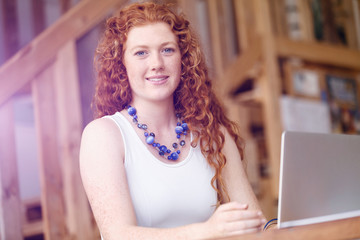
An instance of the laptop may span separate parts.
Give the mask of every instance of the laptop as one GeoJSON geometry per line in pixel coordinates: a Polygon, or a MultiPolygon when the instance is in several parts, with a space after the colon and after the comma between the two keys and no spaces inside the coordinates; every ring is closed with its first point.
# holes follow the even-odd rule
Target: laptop
{"type": "Polygon", "coordinates": [[[282,228],[316,223],[352,217],[360,216],[360,135],[329,134],[317,133],[293,132],[284,132],[282,135],[281,156],[278,213],[278,228],[282,228]]]}

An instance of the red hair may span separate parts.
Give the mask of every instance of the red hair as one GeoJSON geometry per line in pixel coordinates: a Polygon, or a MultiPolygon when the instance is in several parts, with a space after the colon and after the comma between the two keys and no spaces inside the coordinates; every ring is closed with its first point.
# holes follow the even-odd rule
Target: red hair
{"type": "Polygon", "coordinates": [[[119,16],[113,17],[107,20],[104,36],[98,46],[95,57],[95,67],[97,71],[97,82],[93,105],[96,117],[113,114],[124,109],[132,100],[131,91],[127,76],[126,69],[123,63],[123,47],[126,41],[129,30],[134,27],[156,22],[164,22],[170,25],[173,33],[177,36],[179,48],[181,52],[181,67],[182,71],[180,83],[174,93],[174,105],[176,112],[181,114],[183,120],[187,122],[194,136],[193,147],[200,142],[200,147],[210,166],[215,169],[215,175],[210,183],[218,194],[218,204],[229,199],[226,188],[221,175],[222,170],[226,163],[226,158],[222,153],[225,137],[221,129],[222,125],[234,139],[242,159],[243,157],[243,143],[238,134],[238,127],[225,116],[224,109],[213,92],[204,58],[197,38],[189,26],[189,22],[181,15],[175,13],[169,5],[164,5],[149,3],[136,3],[128,6],[121,10],[119,16]]]}

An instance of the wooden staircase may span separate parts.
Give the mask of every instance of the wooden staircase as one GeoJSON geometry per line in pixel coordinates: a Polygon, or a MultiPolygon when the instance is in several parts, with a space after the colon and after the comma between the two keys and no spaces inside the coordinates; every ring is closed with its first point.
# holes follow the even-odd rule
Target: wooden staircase
{"type": "Polygon", "coordinates": [[[95,26],[111,15],[124,4],[126,0],[84,0],[71,9],[54,24],[43,32],[35,39],[0,67],[0,183],[1,187],[0,200],[0,239],[23,239],[27,235],[35,233],[30,228],[43,232],[45,239],[98,239],[99,233],[93,221],[91,211],[83,189],[79,173],[78,158],[80,139],[83,126],[81,111],[78,69],[76,50],[76,41],[90,31],[95,26]],[[40,173],[42,222],[35,225],[25,220],[23,214],[25,205],[20,198],[14,132],[13,96],[21,92],[23,88],[31,89],[34,105],[40,173]]]}

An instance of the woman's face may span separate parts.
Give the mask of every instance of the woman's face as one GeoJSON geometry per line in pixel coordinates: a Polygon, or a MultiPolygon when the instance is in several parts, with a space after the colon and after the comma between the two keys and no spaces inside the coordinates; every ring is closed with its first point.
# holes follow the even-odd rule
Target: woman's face
{"type": "Polygon", "coordinates": [[[124,60],[124,64],[126,68],[129,81],[132,91],[132,96],[134,101],[140,100],[155,101],[172,100],[172,96],[180,81],[181,71],[181,56],[177,41],[177,38],[171,30],[169,25],[165,23],[160,22],[134,27],[130,30],[125,45],[124,60]]]}

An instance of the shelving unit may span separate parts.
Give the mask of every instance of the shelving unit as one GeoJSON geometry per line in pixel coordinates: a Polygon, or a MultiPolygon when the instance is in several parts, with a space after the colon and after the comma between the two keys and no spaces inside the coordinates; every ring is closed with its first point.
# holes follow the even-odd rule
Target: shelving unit
{"type": "MultiPolygon", "coordinates": [[[[292,2],[298,5],[299,20],[303,29],[301,33],[301,39],[295,40],[290,38],[286,31],[286,26],[281,27],[281,17],[272,15],[276,6],[281,12],[281,0],[271,1],[256,0],[252,1],[243,0],[225,1],[207,0],[212,54],[215,83],[219,95],[227,107],[230,118],[238,122],[242,130],[242,134],[250,148],[254,149],[253,144],[259,144],[250,129],[254,121],[252,115],[256,115],[256,126],[261,128],[265,131],[260,138],[266,149],[261,149],[262,153],[251,151],[247,153],[247,161],[256,161],[261,169],[261,175],[255,179],[256,190],[260,188],[258,195],[265,214],[268,218],[277,217],[277,205],[280,157],[281,134],[284,129],[281,120],[280,98],[286,93],[284,75],[283,62],[295,58],[299,61],[317,65],[324,66],[328,69],[339,69],[343,71],[360,72],[360,51],[354,47],[354,41],[348,46],[316,41],[311,28],[311,14],[308,4],[312,1],[295,0],[286,2],[292,2]],[[226,4],[232,5],[237,34],[236,43],[240,49],[234,58],[229,61],[224,54],[229,46],[225,45],[229,25],[226,21],[224,10],[226,4]],[[242,88],[248,90],[235,95],[233,93],[242,88]],[[261,155],[264,159],[258,159],[261,155]]],[[[356,80],[359,88],[360,84],[359,76],[356,80]]]]}

